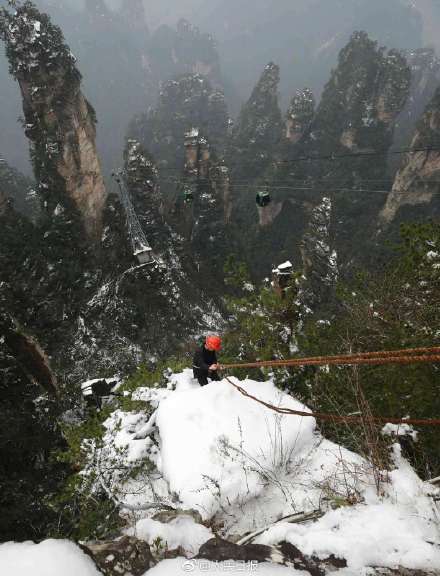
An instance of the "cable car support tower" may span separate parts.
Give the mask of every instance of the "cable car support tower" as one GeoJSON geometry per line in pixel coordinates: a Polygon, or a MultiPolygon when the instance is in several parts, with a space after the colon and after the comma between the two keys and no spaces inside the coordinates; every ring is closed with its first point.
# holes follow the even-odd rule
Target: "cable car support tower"
{"type": "Polygon", "coordinates": [[[125,174],[123,170],[111,173],[117,183],[120,191],[120,196],[124,207],[129,235],[133,254],[141,265],[155,263],[155,257],[136,213],[124,178],[125,174]]]}

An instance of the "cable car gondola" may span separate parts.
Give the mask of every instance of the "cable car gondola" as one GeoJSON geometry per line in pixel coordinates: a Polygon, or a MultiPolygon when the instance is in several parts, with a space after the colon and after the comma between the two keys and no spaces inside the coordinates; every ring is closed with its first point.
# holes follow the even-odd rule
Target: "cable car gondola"
{"type": "Polygon", "coordinates": [[[194,199],[194,195],[191,187],[187,185],[185,187],[184,185],[183,194],[184,202],[187,203],[191,203],[194,199]]]}
{"type": "Polygon", "coordinates": [[[263,188],[258,191],[256,197],[256,202],[259,207],[263,208],[267,206],[271,201],[271,199],[269,191],[267,188],[263,188]]]}

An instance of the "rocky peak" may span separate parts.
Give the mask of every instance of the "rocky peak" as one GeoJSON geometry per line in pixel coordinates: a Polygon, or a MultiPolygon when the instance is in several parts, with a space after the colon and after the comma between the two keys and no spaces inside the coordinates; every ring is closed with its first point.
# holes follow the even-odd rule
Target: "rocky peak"
{"type": "Polygon", "coordinates": [[[75,64],[75,58],[65,43],[61,30],[52,24],[47,14],[41,13],[32,2],[28,1],[18,7],[14,14],[5,9],[0,12],[0,35],[5,43],[11,72],[20,85],[23,102],[25,132],[30,141],[31,157],[44,209],[50,215],[60,206],[69,209],[73,206],[78,210],[89,237],[96,239],[100,234],[102,213],[106,193],[95,145],[96,125],[95,113],[81,92],[81,76],[75,64]]]}
{"type": "MultiPolygon", "coordinates": [[[[196,261],[198,270],[205,280],[214,276],[221,281],[223,267],[222,260],[227,252],[221,248],[225,245],[224,225],[230,216],[230,200],[229,171],[221,159],[227,138],[228,118],[223,92],[213,88],[210,82],[202,76],[187,74],[164,84],[157,107],[131,126],[131,135],[154,154],[160,174],[159,182],[168,207],[164,211],[176,240],[181,239],[183,244],[175,250],[187,247],[196,261]]],[[[153,227],[149,224],[145,234],[153,227]]]]}
{"type": "Polygon", "coordinates": [[[196,128],[208,139],[221,149],[224,145],[227,134],[228,118],[223,93],[213,89],[210,82],[202,76],[197,74],[186,74],[176,79],[165,83],[161,91],[157,107],[133,123],[130,129],[130,135],[138,140],[153,153],[160,166],[178,169],[182,167],[185,155],[185,134],[196,128]]]}
{"type": "Polygon", "coordinates": [[[328,302],[331,291],[335,286],[338,277],[337,256],[331,245],[330,227],[332,212],[332,203],[330,198],[324,197],[319,205],[313,208],[307,230],[302,239],[300,248],[303,264],[303,274],[300,284],[300,288],[298,297],[304,310],[313,310],[322,303],[328,302]]]}
{"type": "Polygon", "coordinates": [[[296,143],[311,125],[315,111],[315,99],[310,89],[305,88],[302,90],[297,90],[291,101],[286,117],[286,138],[293,143],[296,143]]]}
{"type": "Polygon", "coordinates": [[[380,217],[382,224],[388,224],[395,218],[397,213],[406,205],[411,206],[410,215],[411,220],[418,214],[423,215],[423,207],[428,208],[431,218],[440,213],[439,191],[440,169],[440,153],[438,145],[440,138],[440,89],[437,89],[432,99],[418,124],[410,146],[414,151],[405,156],[394,181],[393,187],[381,212],[380,217]]]}
{"type": "Polygon", "coordinates": [[[264,160],[269,158],[280,141],[282,133],[282,117],[278,102],[278,89],[280,78],[279,66],[270,62],[265,68],[247,103],[243,107],[233,132],[233,140],[235,148],[236,163],[256,163],[260,169],[264,169],[264,160]]]}
{"type": "MultiPolygon", "coordinates": [[[[176,30],[164,24],[153,32],[150,39],[147,58],[149,67],[153,73],[157,77],[157,81],[166,81],[172,78],[176,78],[184,74],[199,74],[207,78],[215,87],[221,87],[221,78],[219,57],[214,40],[211,35],[204,33],[184,19],[178,22],[176,30]]],[[[128,5],[131,0],[127,0],[128,5]]]]}
{"type": "Polygon", "coordinates": [[[278,88],[280,79],[280,71],[279,66],[272,62],[269,62],[265,67],[262,75],[260,78],[254,93],[255,96],[259,92],[265,93],[266,91],[273,98],[277,97],[278,88]]]}
{"type": "Polygon", "coordinates": [[[280,78],[280,67],[273,63],[269,63],[265,67],[263,72],[257,84],[254,89],[250,98],[246,105],[246,109],[252,110],[257,114],[264,114],[278,108],[278,90],[280,78]]]}
{"type": "Polygon", "coordinates": [[[186,104],[191,112],[196,112],[193,108],[191,101],[189,103],[187,99],[199,100],[205,98],[207,99],[212,90],[209,81],[201,75],[195,74],[185,74],[174,80],[169,81],[164,84],[160,94],[159,103],[159,107],[166,108],[173,107],[176,103],[181,105],[186,104]]]}
{"type": "Polygon", "coordinates": [[[422,94],[426,88],[428,83],[432,83],[434,77],[438,79],[440,74],[440,61],[436,54],[434,49],[428,47],[408,52],[406,56],[412,75],[412,88],[411,97],[415,91],[418,94],[422,94]]]}
{"type": "Polygon", "coordinates": [[[365,32],[355,32],[346,47],[342,49],[339,55],[338,64],[324,90],[314,125],[315,136],[319,135],[333,153],[335,144],[354,151],[381,149],[391,144],[394,121],[404,106],[409,91],[410,79],[410,72],[405,59],[398,51],[391,50],[387,53],[384,48],[378,48],[377,43],[371,40],[365,32]]]}
{"type": "Polygon", "coordinates": [[[193,73],[199,73],[209,78],[212,82],[217,82],[219,78],[219,61],[213,37],[209,34],[202,32],[185,19],[180,19],[177,24],[177,40],[174,52],[176,59],[185,62],[190,66],[193,73]]]}
{"type": "Polygon", "coordinates": [[[411,82],[410,93],[406,105],[397,119],[394,142],[396,147],[407,147],[411,141],[417,120],[421,117],[427,105],[432,98],[436,89],[440,82],[440,59],[436,56],[435,51],[431,48],[423,48],[406,53],[406,57],[411,73],[411,82]]]}

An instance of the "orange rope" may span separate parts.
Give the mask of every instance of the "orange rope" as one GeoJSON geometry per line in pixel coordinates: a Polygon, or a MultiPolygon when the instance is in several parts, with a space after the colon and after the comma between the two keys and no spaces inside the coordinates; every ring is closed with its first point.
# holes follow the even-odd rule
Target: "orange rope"
{"type": "Polygon", "coordinates": [[[283,407],[277,407],[258,398],[253,396],[241,387],[236,384],[226,377],[227,381],[243,395],[259,403],[272,410],[282,414],[317,418],[315,419],[348,423],[363,423],[367,420],[382,424],[390,423],[397,424],[405,424],[425,426],[440,426],[440,419],[402,419],[391,417],[373,417],[351,416],[344,416],[314,412],[309,412],[299,411],[283,407]]]}
{"type": "Polygon", "coordinates": [[[259,361],[261,362],[226,364],[220,365],[220,369],[244,368],[277,367],[290,366],[325,365],[350,365],[361,364],[378,365],[390,363],[398,363],[405,364],[425,362],[440,362],[440,347],[425,347],[423,348],[418,348],[398,350],[372,352],[330,356],[320,356],[305,358],[299,358],[283,360],[259,361]]]}
{"type": "MultiPolygon", "coordinates": [[[[274,367],[288,366],[327,365],[352,365],[367,364],[372,365],[395,364],[405,364],[425,362],[440,362],[440,347],[418,348],[360,353],[330,356],[321,356],[306,358],[298,358],[294,359],[220,365],[220,369],[274,367]]],[[[251,395],[245,390],[226,377],[227,381],[243,395],[259,403],[272,410],[282,414],[294,415],[306,417],[313,417],[320,420],[349,423],[363,423],[367,420],[381,424],[391,423],[396,424],[406,424],[424,426],[440,426],[440,419],[405,419],[390,417],[379,417],[345,416],[324,413],[299,411],[275,406],[251,395]]]]}

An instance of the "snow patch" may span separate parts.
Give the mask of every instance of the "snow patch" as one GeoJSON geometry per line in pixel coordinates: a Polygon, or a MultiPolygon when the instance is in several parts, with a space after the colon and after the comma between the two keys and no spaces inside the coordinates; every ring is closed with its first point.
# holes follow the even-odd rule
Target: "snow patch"
{"type": "Polygon", "coordinates": [[[196,523],[192,516],[186,515],[181,515],[166,524],[147,518],[138,521],[134,527],[127,530],[127,534],[146,541],[151,545],[159,537],[168,550],[175,550],[180,546],[189,557],[197,554],[202,544],[215,536],[211,530],[200,524],[196,523]]]}
{"type": "Polygon", "coordinates": [[[37,545],[32,542],[16,543],[10,542],[0,545],[0,574],[11,576],[67,576],[101,576],[99,572],[90,558],[76,545],[66,540],[46,540],[37,545]]]}

